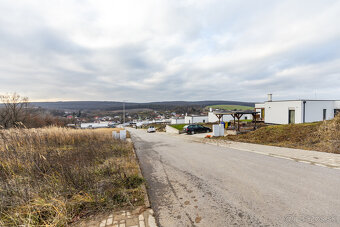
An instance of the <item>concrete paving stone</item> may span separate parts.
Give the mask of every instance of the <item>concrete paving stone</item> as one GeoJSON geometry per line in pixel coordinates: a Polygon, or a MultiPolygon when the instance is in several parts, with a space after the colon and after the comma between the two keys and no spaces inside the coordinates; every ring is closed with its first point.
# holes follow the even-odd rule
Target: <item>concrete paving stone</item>
{"type": "Polygon", "coordinates": [[[128,226],[132,226],[137,225],[138,226],[139,221],[137,217],[133,218],[126,219],[126,225],[128,226]]]}
{"type": "Polygon", "coordinates": [[[105,227],[106,223],[106,220],[105,220],[101,222],[99,226],[101,227],[105,227]]]}
{"type": "Polygon", "coordinates": [[[106,222],[106,225],[112,225],[113,221],[113,217],[109,217],[106,222]]]}
{"type": "Polygon", "coordinates": [[[139,227],[145,227],[145,222],[144,221],[140,221],[139,223],[139,227]]]}
{"type": "Polygon", "coordinates": [[[151,215],[148,217],[148,223],[149,227],[157,227],[156,224],[155,218],[151,215]]]}

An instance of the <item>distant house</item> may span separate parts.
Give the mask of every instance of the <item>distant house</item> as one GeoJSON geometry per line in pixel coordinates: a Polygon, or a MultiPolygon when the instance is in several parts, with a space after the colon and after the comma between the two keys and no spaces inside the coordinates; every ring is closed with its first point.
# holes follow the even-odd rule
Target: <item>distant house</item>
{"type": "Polygon", "coordinates": [[[110,127],[109,123],[110,124],[109,122],[97,122],[99,123],[94,122],[92,123],[81,123],[81,126],[79,126],[83,129],[90,128],[108,128],[110,127]]]}
{"type": "Polygon", "coordinates": [[[170,124],[185,124],[185,119],[183,118],[171,118],[171,120],[170,124]]]}
{"type": "Polygon", "coordinates": [[[303,123],[314,122],[333,119],[336,114],[340,112],[340,100],[283,100],[273,101],[271,93],[268,96],[268,101],[261,103],[255,104],[256,111],[260,112],[260,117],[265,123],[274,124],[286,124],[303,123]]]}
{"type": "Polygon", "coordinates": [[[200,123],[204,123],[208,122],[208,116],[194,115],[187,115],[186,117],[185,115],[184,122],[186,124],[200,123]]]}

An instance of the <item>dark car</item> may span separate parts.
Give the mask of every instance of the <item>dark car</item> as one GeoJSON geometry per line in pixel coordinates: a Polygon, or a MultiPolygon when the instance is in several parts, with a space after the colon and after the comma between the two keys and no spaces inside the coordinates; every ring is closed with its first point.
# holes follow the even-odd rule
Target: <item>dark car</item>
{"type": "Polygon", "coordinates": [[[203,133],[211,132],[212,130],[210,128],[202,126],[203,125],[189,125],[185,130],[187,134],[203,133]]]}

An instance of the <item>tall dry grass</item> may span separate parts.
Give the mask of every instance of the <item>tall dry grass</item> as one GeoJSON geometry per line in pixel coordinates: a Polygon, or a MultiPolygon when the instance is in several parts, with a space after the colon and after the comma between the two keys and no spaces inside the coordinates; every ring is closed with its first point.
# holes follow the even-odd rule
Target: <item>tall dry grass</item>
{"type": "Polygon", "coordinates": [[[144,180],[138,176],[138,166],[133,153],[131,143],[113,140],[110,133],[93,130],[82,130],[59,128],[44,128],[42,129],[20,129],[0,130],[0,226],[35,225],[41,225],[64,226],[89,214],[124,206],[143,205],[143,191],[140,186],[144,180]]]}
{"type": "Polygon", "coordinates": [[[324,121],[321,126],[320,126],[318,131],[318,135],[320,139],[320,147],[323,151],[327,152],[336,153],[340,153],[340,114],[338,114],[335,118],[329,121],[324,121]]]}

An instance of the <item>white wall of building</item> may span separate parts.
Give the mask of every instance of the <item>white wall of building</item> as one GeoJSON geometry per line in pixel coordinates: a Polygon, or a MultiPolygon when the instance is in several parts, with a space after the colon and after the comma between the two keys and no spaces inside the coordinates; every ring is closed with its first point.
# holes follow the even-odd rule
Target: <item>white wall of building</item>
{"type": "Polygon", "coordinates": [[[295,123],[302,123],[302,101],[279,101],[277,102],[265,102],[264,107],[265,105],[265,123],[278,124],[288,124],[289,122],[289,110],[295,110],[295,123]]]}
{"type": "Polygon", "coordinates": [[[208,116],[185,116],[185,122],[183,123],[187,124],[200,123],[204,123],[208,122],[208,116]]]}
{"type": "Polygon", "coordinates": [[[334,108],[336,109],[340,109],[340,101],[334,101],[334,108]]]}
{"type": "Polygon", "coordinates": [[[98,123],[81,123],[81,128],[104,128],[109,127],[109,122],[102,122],[98,123]]]}
{"type": "Polygon", "coordinates": [[[313,122],[325,120],[323,118],[323,110],[326,109],[326,120],[329,120],[334,118],[334,106],[335,102],[333,101],[308,101],[307,99],[305,106],[305,122],[313,122]]]}
{"type": "Polygon", "coordinates": [[[334,109],[340,109],[340,101],[328,100],[306,100],[304,105],[302,100],[295,101],[280,101],[266,102],[263,104],[256,104],[255,107],[257,109],[263,108],[264,104],[265,112],[265,123],[280,124],[289,124],[289,110],[295,110],[295,123],[306,123],[320,121],[324,120],[323,117],[323,110],[326,109],[326,120],[330,120],[334,118],[334,109]],[[305,122],[303,118],[303,117],[305,111],[305,122]]]}
{"type": "Polygon", "coordinates": [[[183,118],[175,119],[177,118],[172,118],[170,124],[185,124],[185,119],[183,118]]]}

